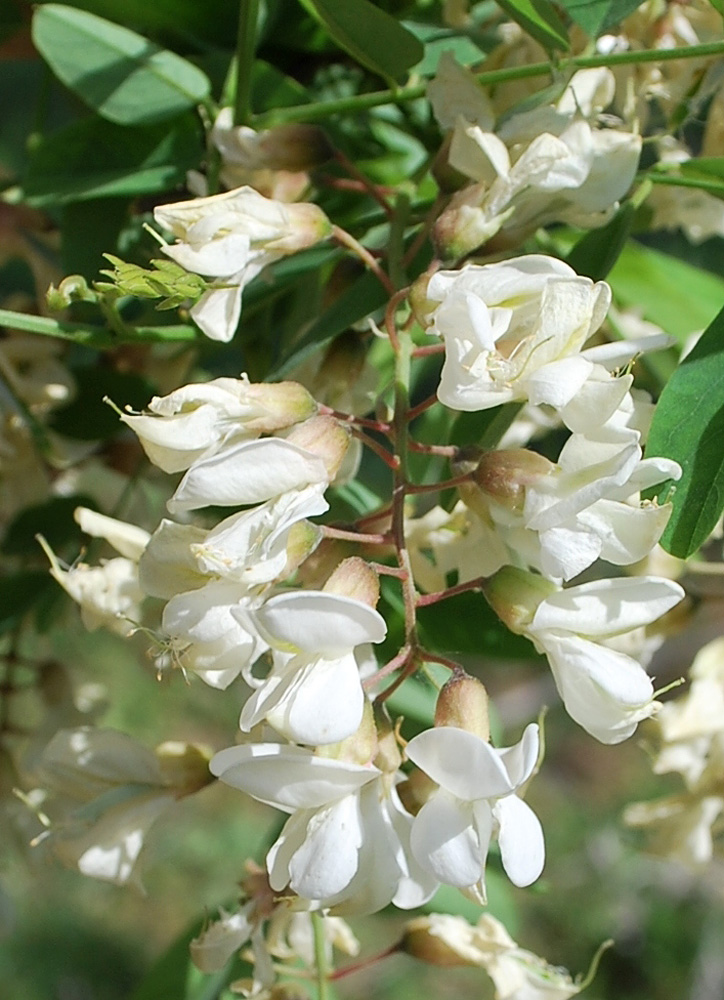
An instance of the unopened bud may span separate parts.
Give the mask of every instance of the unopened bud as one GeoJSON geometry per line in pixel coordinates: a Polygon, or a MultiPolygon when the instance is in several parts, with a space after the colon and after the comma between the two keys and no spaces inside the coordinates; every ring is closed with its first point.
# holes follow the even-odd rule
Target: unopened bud
{"type": "Polygon", "coordinates": [[[167,741],[156,747],[155,752],[163,777],[179,798],[192,794],[216,780],[207,767],[213,754],[209,748],[194,744],[177,741],[167,741]]]}
{"type": "Polygon", "coordinates": [[[323,588],[325,592],[362,601],[375,609],[380,595],[379,577],[375,570],[360,557],[353,556],[343,560],[329,578],[323,588]]]}
{"type": "Polygon", "coordinates": [[[484,581],[481,588],[489,604],[508,628],[516,634],[523,634],[532,621],[539,604],[558,589],[555,585],[542,577],[512,566],[506,566],[484,581]]]}
{"type": "Polygon", "coordinates": [[[512,450],[489,451],[482,456],[473,474],[476,484],[488,495],[511,511],[521,511],[524,505],[526,488],[552,472],[555,468],[554,464],[544,457],[534,452],[524,449],[510,449],[512,450]]]}
{"type": "Polygon", "coordinates": [[[312,553],[320,542],[321,536],[321,528],[317,525],[305,520],[292,525],[287,539],[287,562],[282,575],[285,578],[290,576],[312,553]]]}
{"type": "Polygon", "coordinates": [[[487,691],[480,680],[462,672],[452,676],[441,689],[436,705],[434,725],[439,726],[450,726],[471,732],[487,742],[490,738],[489,712],[487,691]]]}
{"type": "Polygon", "coordinates": [[[400,783],[397,787],[398,794],[406,810],[412,815],[416,815],[429,799],[433,793],[437,791],[439,786],[424,772],[416,768],[411,771],[406,780],[400,783]]]}
{"type": "Polygon", "coordinates": [[[292,253],[313,246],[330,236],[332,232],[332,224],[324,212],[316,204],[302,202],[285,204],[285,210],[288,214],[289,226],[287,234],[269,243],[270,248],[288,253],[292,253]]]}
{"type": "Polygon", "coordinates": [[[317,403],[311,395],[301,384],[291,381],[274,383],[249,383],[246,392],[246,399],[252,404],[256,404],[261,411],[246,423],[250,431],[270,434],[303,421],[312,416],[317,411],[317,403]]]}
{"type": "Polygon", "coordinates": [[[408,297],[409,304],[417,322],[424,330],[432,324],[434,312],[439,303],[426,297],[431,275],[426,272],[413,282],[408,297]]]}
{"type": "Polygon", "coordinates": [[[327,470],[330,480],[334,479],[341,466],[350,442],[350,433],[338,421],[331,417],[319,415],[310,418],[304,422],[294,427],[287,437],[287,440],[321,458],[327,470]]]}
{"type": "Polygon", "coordinates": [[[492,217],[481,207],[488,190],[487,184],[472,184],[455,194],[446,209],[439,217],[433,231],[433,240],[438,256],[444,260],[456,260],[469,254],[491,239],[514,210],[513,205],[506,211],[492,217]]]}

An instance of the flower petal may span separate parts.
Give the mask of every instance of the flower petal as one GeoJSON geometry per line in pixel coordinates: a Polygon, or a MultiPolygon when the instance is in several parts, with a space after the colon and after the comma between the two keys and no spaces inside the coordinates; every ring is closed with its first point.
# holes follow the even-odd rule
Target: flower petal
{"type": "Polygon", "coordinates": [[[514,794],[501,799],[494,805],[493,812],[499,824],[498,838],[503,866],[512,883],[519,887],[525,887],[533,883],[541,874],[545,858],[545,848],[542,827],[535,814],[526,803],[514,794]]]}

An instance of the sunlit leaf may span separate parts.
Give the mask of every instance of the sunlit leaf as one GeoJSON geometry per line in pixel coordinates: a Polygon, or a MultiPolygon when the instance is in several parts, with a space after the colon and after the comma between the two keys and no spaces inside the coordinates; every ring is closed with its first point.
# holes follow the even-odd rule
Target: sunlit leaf
{"type": "Polygon", "coordinates": [[[541,44],[547,51],[560,50],[567,51],[570,45],[566,29],[554,7],[548,0],[498,0],[499,6],[533,38],[541,44]]]}
{"type": "MultiPolygon", "coordinates": [[[[673,497],[673,512],[661,542],[665,549],[679,558],[686,558],[698,549],[711,533],[724,509],[724,345],[724,308],[709,326],[693,350],[682,362],[665,387],[655,412],[646,448],[646,456],[663,456],[676,460],[684,471],[673,497]]],[[[662,486],[658,496],[666,496],[671,483],[662,486]]]]}
{"type": "Polygon", "coordinates": [[[304,7],[328,32],[335,42],[365,67],[391,81],[402,79],[407,71],[423,58],[424,50],[421,42],[396,19],[366,0],[300,0],[304,7]]]}
{"type": "Polygon", "coordinates": [[[146,124],[167,120],[202,102],[209,95],[210,85],[205,74],[191,63],[170,51],[162,49],[136,33],[88,12],[58,4],[47,4],[36,9],[32,30],[34,44],[60,80],[103,117],[122,125],[146,124]]]}

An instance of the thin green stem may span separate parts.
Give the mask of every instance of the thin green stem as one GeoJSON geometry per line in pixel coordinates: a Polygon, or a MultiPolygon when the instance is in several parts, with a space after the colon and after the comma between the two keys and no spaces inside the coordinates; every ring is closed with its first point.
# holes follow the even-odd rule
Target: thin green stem
{"type": "MultiPolygon", "coordinates": [[[[494,85],[509,81],[551,75],[556,71],[561,74],[578,69],[602,67],[615,68],[619,66],[721,56],[724,52],[724,41],[666,49],[650,49],[617,53],[573,56],[559,61],[555,66],[547,62],[535,63],[527,66],[507,67],[478,74],[477,79],[483,85],[494,85]]],[[[400,88],[361,94],[330,101],[316,102],[289,108],[279,109],[257,116],[253,120],[255,127],[260,128],[272,124],[320,120],[335,114],[358,112],[389,104],[400,104],[421,98],[426,94],[427,83],[422,83],[400,88]]]]}
{"type": "Polygon", "coordinates": [[[324,917],[316,911],[311,913],[313,931],[315,962],[317,977],[318,996],[319,1000],[330,1000],[329,981],[325,944],[324,923],[324,917]]]}
{"type": "Polygon", "coordinates": [[[185,325],[128,328],[128,335],[122,338],[98,326],[94,325],[54,320],[50,318],[7,310],[0,308],[0,327],[64,339],[87,346],[100,349],[118,346],[122,343],[193,341],[201,340],[201,335],[194,327],[185,325]]]}
{"type": "Polygon", "coordinates": [[[240,0],[236,55],[236,81],[234,107],[234,125],[249,125],[251,119],[251,90],[256,42],[256,33],[259,4],[259,0],[240,0]]]}

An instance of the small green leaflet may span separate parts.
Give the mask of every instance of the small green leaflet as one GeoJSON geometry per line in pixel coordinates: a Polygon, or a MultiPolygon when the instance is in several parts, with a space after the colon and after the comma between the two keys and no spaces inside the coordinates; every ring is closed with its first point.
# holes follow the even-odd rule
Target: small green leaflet
{"type": "Polygon", "coordinates": [[[553,5],[547,0],[498,0],[499,6],[533,38],[537,41],[549,52],[556,50],[567,51],[570,47],[567,31],[553,5]]]}
{"type": "Polygon", "coordinates": [[[304,8],[324,27],[335,42],[364,66],[392,83],[403,79],[410,68],[420,62],[424,54],[423,44],[394,18],[367,0],[300,0],[304,8]]]}
{"type": "Polygon", "coordinates": [[[167,120],[200,103],[210,94],[210,83],[205,74],[191,63],[170,51],[162,49],[136,33],[88,12],[57,4],[46,4],[36,9],[32,26],[33,42],[59,79],[103,117],[120,125],[148,124],[167,120]]]}
{"type": "MultiPolygon", "coordinates": [[[[673,496],[673,513],[660,543],[666,550],[678,558],[686,558],[696,551],[710,535],[724,508],[724,309],[722,309],[706,330],[693,350],[682,362],[665,387],[656,408],[646,448],[646,457],[661,456],[673,459],[681,465],[683,472],[673,496]]],[[[671,482],[660,488],[659,499],[666,497],[671,482]]]]}
{"type": "Polygon", "coordinates": [[[642,0],[560,0],[561,5],[575,22],[586,31],[589,36],[596,38],[613,26],[618,24],[641,5],[642,0]]]}

